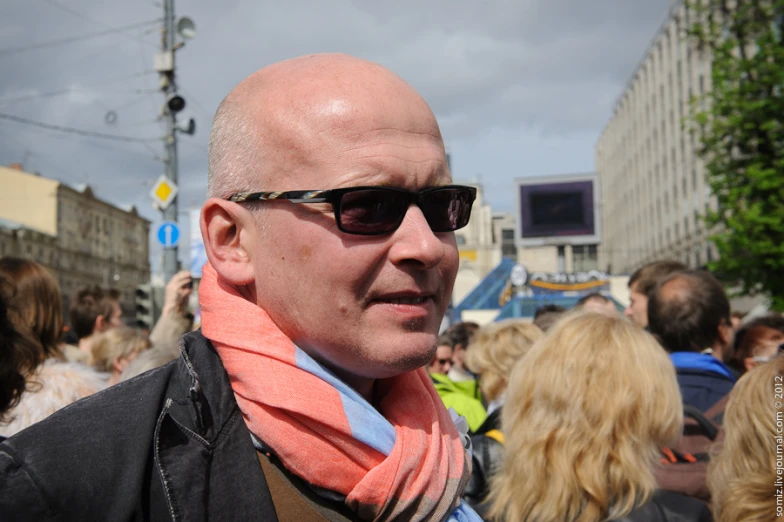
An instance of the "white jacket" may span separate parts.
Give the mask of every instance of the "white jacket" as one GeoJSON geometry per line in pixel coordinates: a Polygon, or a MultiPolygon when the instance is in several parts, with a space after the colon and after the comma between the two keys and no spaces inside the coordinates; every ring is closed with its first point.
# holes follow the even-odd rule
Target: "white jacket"
{"type": "Polygon", "coordinates": [[[76,401],[107,388],[107,375],[79,363],[61,361],[56,359],[47,359],[28,380],[26,390],[22,395],[18,404],[8,413],[9,423],[0,425],[0,434],[9,437],[35,423],[44,419],[56,411],[76,401]]]}

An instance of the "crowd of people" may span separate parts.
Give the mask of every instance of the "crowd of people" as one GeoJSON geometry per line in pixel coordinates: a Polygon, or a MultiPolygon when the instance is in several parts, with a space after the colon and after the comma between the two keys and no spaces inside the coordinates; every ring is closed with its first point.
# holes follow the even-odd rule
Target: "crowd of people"
{"type": "Polygon", "coordinates": [[[0,437],[0,519],[5,520],[361,520],[539,522],[784,521],[781,491],[781,395],[784,384],[784,318],[777,313],[745,318],[733,312],[723,287],[711,273],[666,260],[648,264],[629,277],[630,306],[621,314],[612,299],[599,293],[583,296],[572,311],[546,304],[532,320],[515,319],[484,325],[462,322],[439,332],[457,272],[458,254],[454,232],[468,223],[475,190],[452,184],[441,135],[430,107],[408,84],[383,67],[346,55],[305,56],[265,67],[240,83],[219,105],[210,139],[208,193],[200,224],[208,259],[199,288],[201,328],[194,331],[188,311],[191,275],[182,271],[167,284],[163,315],[150,334],[123,324],[118,293],[94,285],[75,292],[66,323],[58,284],[42,265],[24,259],[0,258],[0,437]]]}
{"type": "Polygon", "coordinates": [[[187,272],[180,272],[169,284],[166,292],[167,308],[151,334],[124,324],[118,291],[94,285],[86,286],[75,293],[68,311],[69,325],[66,329],[61,295],[57,282],[45,267],[33,261],[19,258],[0,257],[0,309],[2,313],[3,339],[9,347],[3,351],[3,383],[8,383],[9,388],[3,392],[9,399],[1,404],[0,437],[7,438],[44,419],[68,405],[152,368],[137,368],[136,358],[144,353],[144,359],[160,353],[159,365],[176,358],[178,338],[190,329],[186,319],[188,299],[191,291],[183,282],[183,277],[191,278],[187,272]]]}

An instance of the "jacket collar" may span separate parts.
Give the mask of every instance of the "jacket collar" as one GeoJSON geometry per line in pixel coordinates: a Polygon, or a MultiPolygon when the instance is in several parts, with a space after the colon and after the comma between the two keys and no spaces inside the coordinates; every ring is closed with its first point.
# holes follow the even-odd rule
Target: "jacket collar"
{"type": "Polygon", "coordinates": [[[690,352],[675,352],[670,354],[673,363],[677,370],[685,370],[702,371],[716,373],[724,376],[730,379],[735,380],[729,368],[722,362],[712,355],[702,353],[690,352]]]}
{"type": "Polygon", "coordinates": [[[209,495],[210,464],[214,450],[226,424],[232,422],[242,422],[229,380],[221,361],[210,342],[197,331],[184,336],[180,341],[180,352],[155,430],[154,439],[154,459],[163,487],[172,520],[206,520],[207,514],[204,504],[209,495]]]}

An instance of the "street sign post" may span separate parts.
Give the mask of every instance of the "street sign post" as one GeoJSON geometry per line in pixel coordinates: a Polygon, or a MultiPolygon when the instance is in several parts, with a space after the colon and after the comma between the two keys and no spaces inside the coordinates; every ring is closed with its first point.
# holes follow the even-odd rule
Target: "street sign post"
{"type": "Polygon", "coordinates": [[[160,210],[166,210],[175,198],[178,192],[178,187],[174,181],[164,175],[161,175],[154,185],[151,191],[151,197],[160,210]]]}
{"type": "Polygon", "coordinates": [[[176,223],[170,221],[166,221],[159,226],[157,232],[157,238],[160,244],[165,248],[172,248],[177,246],[180,238],[180,231],[176,223]]]}

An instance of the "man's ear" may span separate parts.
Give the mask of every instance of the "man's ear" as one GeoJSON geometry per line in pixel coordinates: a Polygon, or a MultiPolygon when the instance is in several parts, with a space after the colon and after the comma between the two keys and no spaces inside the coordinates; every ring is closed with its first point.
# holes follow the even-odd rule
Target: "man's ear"
{"type": "Polygon", "coordinates": [[[210,198],[205,203],[202,209],[200,220],[200,227],[207,256],[211,265],[224,280],[237,286],[249,284],[254,281],[254,272],[250,254],[255,236],[255,221],[251,213],[237,204],[216,198],[210,198]]]}
{"type": "Polygon", "coordinates": [[[98,315],[95,320],[93,328],[93,333],[99,333],[104,332],[107,328],[107,322],[106,318],[102,315],[98,315]]]}
{"type": "Polygon", "coordinates": [[[754,361],[752,357],[746,357],[743,362],[746,370],[746,371],[750,371],[752,369],[757,365],[756,361],[754,361]]]}
{"type": "Polygon", "coordinates": [[[731,325],[726,323],[723,320],[719,326],[718,332],[719,334],[719,339],[721,343],[724,347],[729,347],[733,340],[734,334],[734,330],[731,325]]]}

